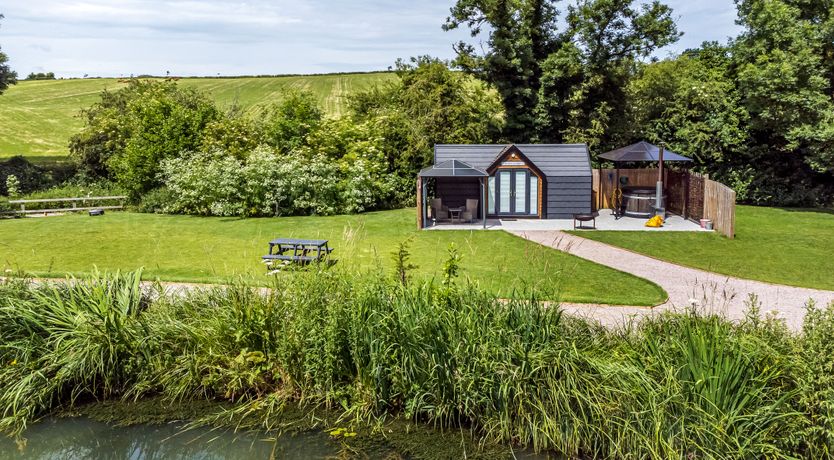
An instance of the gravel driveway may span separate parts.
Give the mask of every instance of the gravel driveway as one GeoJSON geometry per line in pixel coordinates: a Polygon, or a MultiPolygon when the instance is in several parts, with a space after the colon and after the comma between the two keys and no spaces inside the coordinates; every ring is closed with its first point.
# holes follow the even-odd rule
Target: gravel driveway
{"type": "Polygon", "coordinates": [[[737,278],[686,267],[645,256],[626,250],[559,231],[513,231],[511,233],[534,242],[652,281],[662,287],[670,295],[666,302],[654,308],[572,304],[561,304],[568,313],[592,318],[608,325],[622,324],[624,320],[655,314],[661,311],[687,309],[694,301],[701,310],[722,314],[731,319],[741,319],[750,300],[750,294],[757,297],[763,313],[776,314],[786,322],[787,326],[796,331],[801,328],[807,302],[814,300],[819,306],[834,302],[834,291],[827,291],[773,284],[737,278]]]}

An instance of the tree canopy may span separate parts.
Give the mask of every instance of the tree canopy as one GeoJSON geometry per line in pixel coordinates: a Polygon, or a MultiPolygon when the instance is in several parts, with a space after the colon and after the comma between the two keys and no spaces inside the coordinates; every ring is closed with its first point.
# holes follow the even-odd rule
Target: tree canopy
{"type": "MultiPolygon", "coordinates": [[[[17,81],[17,76],[16,72],[12,70],[8,64],[8,56],[0,50],[0,95],[11,85],[15,84],[17,81]]],[[[0,21],[5,17],[0,13],[0,21]]]]}
{"type": "Polygon", "coordinates": [[[129,193],[135,199],[159,185],[159,165],[163,159],[176,156],[185,151],[197,151],[202,144],[204,129],[212,122],[220,118],[220,112],[206,95],[189,88],[182,88],[170,81],[132,80],[127,87],[115,92],[104,91],[100,102],[82,112],[85,122],[84,129],[70,139],[70,151],[86,171],[95,175],[109,176],[117,180],[129,193]]]}
{"type": "Polygon", "coordinates": [[[446,30],[467,26],[473,37],[487,34],[483,53],[466,43],[457,44],[456,66],[497,89],[506,112],[506,123],[499,140],[515,142],[587,142],[593,155],[643,139],[668,143],[671,148],[695,159],[695,167],[733,186],[742,200],[763,204],[808,205],[830,204],[834,198],[834,23],[832,0],[737,0],[738,22],[743,28],[742,34],[724,44],[712,42],[665,59],[653,58],[655,51],[678,40],[679,35],[669,7],[656,0],[641,4],[632,0],[580,0],[563,8],[556,0],[457,0],[444,26],[446,30]]]}
{"type": "Polygon", "coordinates": [[[504,119],[499,97],[490,87],[471,77],[451,70],[447,63],[426,56],[397,62],[398,83],[354,95],[351,99],[351,106],[355,120],[376,119],[383,124],[386,140],[390,145],[388,162],[394,172],[410,182],[418,171],[432,163],[433,145],[441,143],[477,143],[490,142],[499,135],[504,119]]]}
{"type": "Polygon", "coordinates": [[[495,86],[501,95],[506,113],[505,139],[512,142],[535,141],[557,142],[582,140],[597,145],[602,132],[606,130],[610,118],[619,118],[625,107],[625,84],[638,59],[646,57],[658,48],[674,42],[679,36],[669,8],[657,1],[634,8],[634,0],[582,0],[567,8],[565,26],[560,30],[556,23],[561,12],[555,0],[458,0],[444,26],[446,30],[467,26],[474,38],[488,29],[487,50],[480,55],[472,45],[460,42],[456,47],[458,54],[456,64],[466,71],[495,86]]]}
{"type": "Polygon", "coordinates": [[[641,140],[667,143],[672,149],[695,159],[694,167],[733,187],[741,200],[761,204],[801,206],[831,205],[834,201],[834,0],[736,0],[741,34],[725,43],[711,42],[659,60],[657,51],[680,38],[669,7],[659,1],[613,0],[578,0],[569,4],[553,0],[455,0],[443,28],[467,28],[474,37],[485,36],[483,52],[468,43],[456,44],[457,58],[450,63],[424,56],[396,62],[397,80],[350,96],[349,111],[341,120],[327,119],[310,93],[290,91],[276,105],[248,112],[234,106],[221,111],[204,94],[179,88],[172,82],[135,81],[121,91],[103,94],[101,102],[82,113],[87,125],[71,141],[71,151],[88,173],[115,179],[135,197],[166,186],[193,191],[199,177],[214,177],[217,182],[199,195],[228,191],[220,209],[199,201],[177,205],[192,212],[263,214],[274,206],[274,213],[333,213],[412,203],[414,174],[432,162],[432,146],[439,143],[579,142],[588,144],[595,164],[599,153],[641,140]],[[270,187],[280,183],[284,194],[275,194],[242,171],[278,159],[283,166],[270,169],[270,187]],[[241,184],[258,191],[261,201],[246,204],[247,197],[236,195],[241,184]],[[286,165],[295,165],[306,173],[305,182],[288,179],[286,165]],[[333,186],[322,181],[329,173],[341,179],[333,186]],[[365,203],[358,189],[376,190],[365,203]],[[184,175],[176,172],[187,165],[199,174],[184,175]]]}

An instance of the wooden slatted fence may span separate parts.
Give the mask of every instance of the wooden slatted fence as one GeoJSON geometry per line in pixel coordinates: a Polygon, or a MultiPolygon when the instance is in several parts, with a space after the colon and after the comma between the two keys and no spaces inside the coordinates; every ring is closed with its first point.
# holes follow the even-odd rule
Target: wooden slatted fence
{"type": "MultiPolygon", "coordinates": [[[[695,221],[702,219],[709,219],[713,221],[714,229],[730,238],[734,238],[735,216],[735,192],[727,186],[711,180],[705,175],[689,171],[666,169],[664,173],[667,200],[666,205],[667,211],[695,221]]],[[[593,169],[593,184],[595,195],[595,205],[597,209],[610,209],[617,180],[617,169],[593,169]]],[[[655,188],[658,172],[656,168],[646,168],[644,169],[619,169],[619,177],[628,177],[628,186],[655,188]]]]}
{"type": "Polygon", "coordinates": [[[704,218],[712,221],[715,230],[732,239],[735,233],[735,214],[736,192],[729,187],[718,182],[707,179],[704,182],[704,218]]]}
{"type": "MultiPolygon", "coordinates": [[[[594,169],[592,171],[595,188],[598,209],[611,209],[612,195],[617,186],[617,173],[615,169],[594,169]]],[[[620,169],[619,176],[628,178],[628,186],[632,186],[649,187],[654,188],[657,181],[658,174],[657,169],[620,169]]]]}

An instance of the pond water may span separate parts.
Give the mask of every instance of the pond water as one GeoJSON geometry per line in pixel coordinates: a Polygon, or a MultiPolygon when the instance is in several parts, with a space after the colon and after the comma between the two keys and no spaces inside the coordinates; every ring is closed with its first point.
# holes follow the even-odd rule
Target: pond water
{"type": "MultiPolygon", "coordinates": [[[[201,460],[318,459],[341,458],[338,447],[330,441],[328,433],[316,432],[281,436],[276,439],[254,433],[236,433],[232,431],[204,428],[184,430],[182,424],[142,425],[118,427],[85,418],[49,418],[29,427],[25,433],[26,445],[21,447],[12,439],[0,434],[0,460],[166,460],[201,460]]],[[[507,457],[522,460],[564,460],[565,457],[551,454],[537,454],[530,451],[517,451],[507,457]]],[[[390,451],[363,452],[362,458],[399,458],[390,451]]]]}
{"type": "Polygon", "coordinates": [[[0,435],[0,458],[12,460],[94,459],[111,460],[148,460],[167,459],[184,460],[289,459],[321,459],[331,457],[339,452],[325,433],[315,432],[269,439],[253,434],[203,428],[183,431],[182,426],[177,424],[116,427],[84,418],[60,418],[45,420],[32,426],[25,432],[26,446],[21,449],[12,439],[0,435]]]}

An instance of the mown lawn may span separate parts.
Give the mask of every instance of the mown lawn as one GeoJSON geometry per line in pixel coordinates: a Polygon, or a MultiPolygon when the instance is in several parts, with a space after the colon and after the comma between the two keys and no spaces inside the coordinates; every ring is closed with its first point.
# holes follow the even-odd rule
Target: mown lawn
{"type": "Polygon", "coordinates": [[[576,235],[621,247],[654,257],[688,266],[743,278],[781,284],[830,290],[834,290],[834,212],[823,210],[771,208],[747,206],[738,206],[736,217],[736,239],[730,239],[710,233],[655,232],[580,232],[576,235]]]}
{"type": "MultiPolygon", "coordinates": [[[[117,90],[127,85],[116,79],[71,79],[73,80],[22,81],[8,89],[0,99],[0,160],[16,155],[23,155],[35,162],[53,162],[64,158],[68,152],[68,141],[71,135],[79,131],[83,121],[78,115],[80,111],[98,101],[100,92],[105,89],[117,90]]],[[[250,110],[257,107],[280,101],[288,88],[311,90],[328,116],[337,117],[343,113],[349,94],[396,78],[393,73],[374,73],[370,74],[334,74],[330,75],[242,78],[185,78],[178,81],[180,85],[197,88],[210,94],[222,109],[235,103],[250,110]]]]}
{"type": "Polygon", "coordinates": [[[0,220],[0,264],[6,270],[21,271],[38,276],[51,277],[85,273],[95,270],[133,270],[144,266],[146,278],[188,282],[225,282],[239,276],[265,281],[265,270],[260,261],[269,240],[278,237],[324,238],[330,240],[340,269],[367,271],[392,268],[392,253],[400,242],[412,236],[411,253],[419,277],[439,276],[450,244],[455,244],[462,256],[463,275],[475,280],[483,287],[502,296],[510,296],[535,289],[555,300],[632,305],[656,305],[666,297],[662,289],[647,281],[527,241],[503,232],[487,231],[416,231],[414,210],[407,209],[352,216],[269,218],[259,219],[210,218],[129,213],[112,213],[95,218],[84,215],[0,220]]]}

